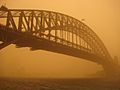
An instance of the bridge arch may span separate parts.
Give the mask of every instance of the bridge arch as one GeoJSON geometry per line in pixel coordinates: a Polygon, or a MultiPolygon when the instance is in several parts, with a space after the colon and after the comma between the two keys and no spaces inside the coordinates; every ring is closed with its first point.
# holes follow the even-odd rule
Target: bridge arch
{"type": "MultiPolygon", "coordinates": [[[[0,20],[4,22],[3,25],[0,25],[0,40],[4,42],[4,43],[8,43],[7,45],[11,44],[12,43],[16,44],[19,47],[24,47],[26,46],[31,47],[31,50],[36,50],[41,49],[59,53],[61,53],[69,55],[86,59],[96,62],[103,65],[103,67],[109,71],[111,71],[107,69],[112,66],[113,62],[111,57],[104,44],[93,30],[85,24],[77,19],[74,18],[70,16],[60,13],[51,11],[41,10],[18,9],[17,9],[1,9],[0,12],[0,20]],[[6,39],[7,37],[7,41],[6,39]]],[[[2,44],[1,45],[3,48],[2,44]]]]}

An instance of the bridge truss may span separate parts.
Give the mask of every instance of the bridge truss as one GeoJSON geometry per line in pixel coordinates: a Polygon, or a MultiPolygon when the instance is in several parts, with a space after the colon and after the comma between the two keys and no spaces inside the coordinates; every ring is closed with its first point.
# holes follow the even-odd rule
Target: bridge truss
{"type": "MultiPolygon", "coordinates": [[[[112,59],[105,46],[103,43],[93,30],[86,25],[82,22],[70,16],[61,13],[50,11],[42,10],[38,10],[20,9],[1,9],[0,12],[0,24],[1,22],[0,29],[0,40],[3,42],[0,47],[1,49],[8,45],[12,43],[16,44],[18,47],[22,47],[27,46],[27,45],[31,47],[31,50],[35,50],[39,49],[39,45],[35,45],[35,47],[31,45],[21,44],[26,42],[21,42],[29,38],[29,36],[40,40],[46,41],[47,46],[44,44],[45,46],[51,48],[49,47],[55,48],[58,46],[62,46],[65,48],[58,48],[62,50],[63,51],[59,51],[57,48],[58,52],[63,52],[63,54],[67,54],[69,55],[84,57],[86,60],[85,56],[89,57],[86,59],[91,59],[95,62],[102,64],[107,62],[111,63],[112,59]],[[78,55],[74,55],[76,54],[73,52],[70,55],[69,51],[71,52],[72,51],[77,51],[78,55]],[[82,56],[79,55],[81,54],[86,54],[86,56],[82,55],[82,56]],[[67,47],[69,50],[66,49],[67,47]],[[51,46],[48,45],[52,44],[51,45],[51,46]],[[97,59],[99,60],[94,60],[97,59]],[[100,60],[101,58],[101,62],[100,60]]],[[[39,43],[45,43],[45,42],[36,42],[39,43]]],[[[29,41],[31,40],[36,41],[32,39],[31,39],[29,41]]],[[[32,43],[37,43],[35,42],[34,42],[32,43]]]]}

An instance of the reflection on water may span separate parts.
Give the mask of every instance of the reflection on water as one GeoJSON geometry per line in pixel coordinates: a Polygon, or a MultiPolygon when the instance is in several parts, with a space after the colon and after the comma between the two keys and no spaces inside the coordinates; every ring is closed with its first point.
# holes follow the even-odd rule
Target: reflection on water
{"type": "Polygon", "coordinates": [[[120,82],[119,80],[115,80],[113,81],[109,80],[93,79],[22,79],[24,78],[20,79],[1,78],[0,81],[0,90],[120,90],[120,82]]]}

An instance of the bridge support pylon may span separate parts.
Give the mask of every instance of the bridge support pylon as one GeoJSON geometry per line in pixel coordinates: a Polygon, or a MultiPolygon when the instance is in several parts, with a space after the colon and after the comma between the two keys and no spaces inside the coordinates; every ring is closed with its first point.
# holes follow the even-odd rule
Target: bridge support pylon
{"type": "Polygon", "coordinates": [[[119,69],[118,71],[119,66],[117,62],[116,64],[113,60],[112,62],[108,62],[103,64],[103,67],[106,74],[106,77],[113,78],[118,78],[120,74],[119,73],[119,69]]]}

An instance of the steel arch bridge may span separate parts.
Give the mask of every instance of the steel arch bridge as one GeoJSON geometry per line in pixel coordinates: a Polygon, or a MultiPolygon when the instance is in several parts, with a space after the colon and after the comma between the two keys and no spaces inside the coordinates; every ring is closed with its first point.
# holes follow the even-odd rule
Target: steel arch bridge
{"type": "Polygon", "coordinates": [[[101,64],[103,67],[107,72],[111,72],[111,67],[113,67],[113,61],[110,55],[102,41],[100,39],[93,30],[86,25],[80,21],[70,16],[60,13],[51,11],[41,10],[18,9],[8,9],[5,7],[1,7],[0,12],[0,41],[2,41],[2,43],[0,45],[0,49],[1,49],[11,44],[16,44],[16,47],[30,47],[31,50],[38,50],[40,49],[58,53],[64,54],[76,57],[85,59],[101,64]]]}

